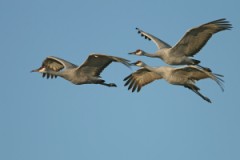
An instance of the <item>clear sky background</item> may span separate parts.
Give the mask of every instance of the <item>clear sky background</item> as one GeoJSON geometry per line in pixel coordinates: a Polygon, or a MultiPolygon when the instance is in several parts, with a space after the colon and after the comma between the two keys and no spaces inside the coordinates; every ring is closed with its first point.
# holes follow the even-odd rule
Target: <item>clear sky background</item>
{"type": "Polygon", "coordinates": [[[77,0],[0,0],[0,52],[1,56],[0,103],[0,159],[5,160],[125,160],[227,160],[240,160],[240,93],[239,39],[240,35],[239,30],[240,26],[239,11],[240,1],[236,0],[220,1],[203,0],[199,1],[151,0],[146,1],[128,0],[115,1],[105,0],[89,0],[85,1],[77,0]],[[232,23],[234,28],[230,31],[222,32],[215,34],[195,58],[201,60],[203,66],[210,67],[213,71],[224,75],[225,85],[225,92],[221,92],[220,88],[212,80],[203,80],[198,83],[202,93],[210,98],[213,103],[209,104],[189,90],[182,87],[170,85],[163,80],[157,81],[146,86],[138,93],[131,93],[124,85],[123,78],[138,68],[129,69],[121,64],[113,63],[103,71],[102,77],[108,82],[113,82],[117,84],[118,88],[110,88],[99,85],[74,85],[60,78],[49,80],[43,79],[40,74],[29,72],[40,66],[45,57],[51,55],[63,58],[77,64],[81,64],[90,53],[103,53],[126,58],[132,61],[141,60],[153,66],[165,65],[161,60],[127,55],[127,53],[140,48],[153,53],[157,49],[153,43],[145,40],[138,35],[135,26],[155,35],[172,45],[176,43],[188,29],[219,18],[226,18],[232,23]]]}

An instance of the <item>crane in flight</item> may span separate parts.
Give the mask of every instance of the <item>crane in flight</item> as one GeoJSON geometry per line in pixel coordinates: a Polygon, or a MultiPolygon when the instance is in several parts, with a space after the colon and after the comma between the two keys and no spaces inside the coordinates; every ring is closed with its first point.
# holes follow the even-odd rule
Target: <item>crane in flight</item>
{"type": "Polygon", "coordinates": [[[213,35],[214,34],[221,31],[225,30],[229,30],[233,27],[232,26],[226,19],[222,18],[199,26],[191,29],[186,32],[185,34],[179,41],[176,45],[172,47],[172,46],[156,37],[138,28],[136,28],[139,34],[145,38],[146,39],[151,41],[155,43],[158,49],[155,53],[148,53],[140,49],[138,49],[135,51],[128,54],[132,54],[140,56],[145,56],[154,58],[158,58],[162,59],[165,63],[172,65],[197,65],[200,67],[210,71],[209,68],[206,68],[199,65],[200,61],[195,59],[190,58],[192,57],[199,52],[213,35]]]}
{"type": "Polygon", "coordinates": [[[210,103],[211,103],[211,100],[207,97],[203,95],[199,92],[200,88],[195,85],[196,81],[203,79],[209,78],[213,80],[221,87],[222,91],[224,91],[223,84],[224,81],[219,77],[224,77],[221,75],[212,73],[212,72],[203,69],[197,66],[193,65],[191,65],[183,67],[176,68],[169,66],[164,66],[155,68],[148,65],[141,61],[136,62],[132,64],[141,67],[141,68],[128,76],[123,80],[126,81],[125,86],[128,86],[128,90],[132,90],[133,93],[136,89],[136,91],[139,92],[143,86],[144,86],[156,80],[160,79],[164,79],[170,84],[183,86],[191,90],[202,98],[206,101],[210,103]]]}
{"type": "Polygon", "coordinates": [[[123,64],[128,67],[131,65],[128,60],[118,57],[100,54],[91,54],[82,65],[78,66],[67,61],[63,59],[52,56],[47,57],[42,63],[42,66],[37,69],[31,71],[33,72],[37,72],[42,73],[42,76],[47,78],[51,77],[52,78],[61,77],[77,85],[86,84],[99,84],[110,87],[116,87],[116,84],[112,83],[105,83],[105,80],[101,79],[100,75],[101,73],[110,63],[115,62],[119,62],[123,64]]]}

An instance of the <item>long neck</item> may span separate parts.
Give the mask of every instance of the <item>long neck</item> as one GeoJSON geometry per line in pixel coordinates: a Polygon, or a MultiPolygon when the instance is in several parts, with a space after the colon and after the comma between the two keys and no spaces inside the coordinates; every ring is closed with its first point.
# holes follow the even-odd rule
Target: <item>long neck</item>
{"type": "Polygon", "coordinates": [[[144,63],[142,66],[144,68],[150,71],[155,72],[156,72],[156,69],[158,68],[152,67],[144,63]]]}
{"type": "Polygon", "coordinates": [[[146,64],[143,64],[142,67],[150,71],[158,74],[166,78],[170,75],[168,74],[172,72],[171,71],[173,68],[167,66],[157,67],[152,67],[146,64]]]}
{"type": "Polygon", "coordinates": [[[161,52],[150,53],[146,53],[148,52],[143,51],[143,55],[148,57],[155,58],[161,58],[162,60],[162,57],[161,52]]]}

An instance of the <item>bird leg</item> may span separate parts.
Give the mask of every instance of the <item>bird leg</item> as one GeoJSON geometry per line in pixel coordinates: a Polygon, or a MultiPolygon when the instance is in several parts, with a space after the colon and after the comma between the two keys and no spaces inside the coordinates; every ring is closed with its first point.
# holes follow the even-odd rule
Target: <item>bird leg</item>
{"type": "Polygon", "coordinates": [[[202,98],[206,101],[210,103],[212,103],[210,99],[207,97],[203,95],[198,91],[200,90],[197,86],[190,84],[189,84],[186,86],[185,87],[191,90],[202,98]]]}
{"type": "Polygon", "coordinates": [[[198,64],[202,61],[200,61],[195,59],[191,59],[193,63],[192,65],[195,65],[199,67],[204,70],[209,71],[207,72],[212,72],[210,68],[204,67],[198,64]]]}
{"type": "Polygon", "coordinates": [[[93,82],[96,84],[99,84],[110,87],[117,87],[117,85],[113,83],[108,83],[110,84],[106,83],[105,84],[105,80],[99,79],[98,78],[97,82],[93,82]]]}
{"type": "Polygon", "coordinates": [[[102,85],[110,87],[117,87],[117,85],[113,83],[108,83],[110,84],[106,83],[99,83],[102,85]]]}
{"type": "Polygon", "coordinates": [[[210,99],[207,97],[203,95],[199,92],[195,90],[191,90],[198,95],[206,101],[210,103],[212,103],[210,99]]]}
{"type": "Polygon", "coordinates": [[[199,67],[204,70],[208,72],[212,72],[210,68],[201,66],[202,65],[196,65],[199,67]]]}

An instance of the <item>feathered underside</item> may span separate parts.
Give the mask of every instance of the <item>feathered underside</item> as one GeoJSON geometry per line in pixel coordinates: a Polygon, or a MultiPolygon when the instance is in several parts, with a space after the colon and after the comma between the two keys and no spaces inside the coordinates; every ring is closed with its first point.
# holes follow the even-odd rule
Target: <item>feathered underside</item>
{"type": "Polygon", "coordinates": [[[42,77],[45,77],[45,75],[47,79],[50,78],[56,78],[57,76],[47,72],[48,71],[51,71],[58,72],[66,68],[70,68],[77,67],[77,66],[67,61],[57,57],[51,56],[47,57],[42,63],[42,66],[38,69],[37,70],[39,71],[43,69],[46,71],[46,72],[42,73],[42,77]]]}
{"type": "MultiPolygon", "coordinates": [[[[223,77],[223,76],[219,74],[215,74],[209,71],[207,71],[196,66],[186,66],[188,67],[177,68],[170,71],[172,73],[167,73],[165,74],[170,74],[169,77],[172,77],[167,81],[172,84],[180,84],[184,86],[186,85],[193,84],[197,81],[203,79],[209,78],[213,80],[219,85],[222,90],[223,91],[224,91],[223,84],[224,81],[219,77],[223,77]]],[[[144,86],[156,80],[161,79],[163,78],[160,73],[154,72],[149,70],[145,68],[141,68],[128,76],[123,80],[126,81],[125,86],[128,86],[129,91],[131,88],[133,93],[136,89],[136,91],[139,92],[143,86],[144,86]]]]}
{"type": "Polygon", "coordinates": [[[143,86],[144,86],[154,81],[155,80],[161,79],[163,77],[158,74],[150,71],[144,68],[142,68],[140,69],[126,77],[125,79],[124,77],[124,81],[126,81],[126,82],[124,86],[127,86],[128,84],[128,89],[129,91],[131,88],[133,93],[136,89],[138,93],[139,92],[143,86]]]}
{"type": "Polygon", "coordinates": [[[187,77],[189,80],[196,81],[203,79],[209,78],[213,80],[218,84],[222,91],[224,91],[223,79],[219,78],[222,77],[223,77],[223,75],[217,74],[215,74],[211,72],[198,67],[193,65],[194,66],[190,65],[182,68],[178,68],[173,71],[172,76],[179,77],[187,77]]]}

